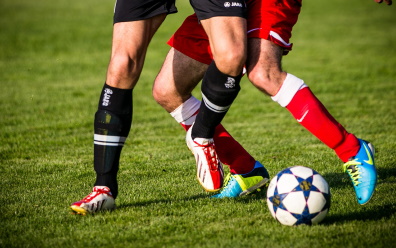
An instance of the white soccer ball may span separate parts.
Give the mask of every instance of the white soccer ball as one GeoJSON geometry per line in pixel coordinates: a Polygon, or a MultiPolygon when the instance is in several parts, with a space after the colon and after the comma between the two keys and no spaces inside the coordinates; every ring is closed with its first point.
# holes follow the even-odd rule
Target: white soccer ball
{"type": "Polygon", "coordinates": [[[267,192],[267,203],[272,216],[282,224],[291,226],[303,224],[311,225],[321,222],[325,217],[329,210],[331,199],[330,189],[325,179],[317,172],[310,168],[302,166],[293,166],[279,172],[270,182],[267,192]]]}

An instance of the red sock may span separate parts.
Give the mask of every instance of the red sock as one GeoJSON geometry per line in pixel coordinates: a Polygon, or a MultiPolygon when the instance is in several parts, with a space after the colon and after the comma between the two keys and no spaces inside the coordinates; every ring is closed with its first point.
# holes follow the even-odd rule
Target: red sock
{"type": "Polygon", "coordinates": [[[236,174],[245,174],[253,170],[256,160],[235,140],[220,123],[216,128],[214,136],[215,146],[216,144],[216,150],[220,160],[225,164],[229,165],[230,172],[236,174]]]}
{"type": "MultiPolygon", "coordinates": [[[[219,158],[222,163],[228,165],[231,173],[236,174],[245,174],[253,170],[256,160],[235,140],[220,123],[216,128],[214,136],[214,140],[216,147],[216,151],[219,158]]],[[[185,125],[180,123],[186,131],[192,126],[190,125],[185,125]]]]}
{"type": "Polygon", "coordinates": [[[349,158],[356,155],[360,147],[358,139],[352,134],[348,133],[342,125],[336,121],[319,100],[315,96],[308,87],[306,87],[301,89],[295,94],[290,103],[286,107],[291,113],[297,121],[326,145],[335,151],[338,156],[342,161],[347,162],[349,158]]]}

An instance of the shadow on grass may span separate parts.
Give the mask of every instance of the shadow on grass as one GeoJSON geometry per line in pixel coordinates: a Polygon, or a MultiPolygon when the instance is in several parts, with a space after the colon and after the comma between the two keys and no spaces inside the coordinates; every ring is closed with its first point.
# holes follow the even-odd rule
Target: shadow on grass
{"type": "Polygon", "coordinates": [[[152,205],[161,204],[170,204],[179,201],[192,201],[200,199],[207,199],[209,196],[206,194],[198,194],[200,195],[196,195],[182,198],[173,199],[171,198],[167,199],[163,199],[144,201],[130,203],[122,204],[118,206],[117,207],[118,211],[120,209],[134,207],[144,207],[152,205]]]}
{"type": "MultiPolygon", "coordinates": [[[[392,167],[394,168],[378,168],[377,172],[379,177],[379,180],[383,180],[388,181],[386,180],[392,177],[396,177],[396,167],[392,167]]],[[[392,182],[396,183],[396,181],[393,179],[390,180],[390,182],[392,182]]]]}
{"type": "Polygon", "coordinates": [[[353,221],[373,221],[384,219],[390,219],[396,212],[396,208],[394,204],[386,204],[388,205],[378,206],[371,209],[363,209],[356,211],[360,206],[358,206],[347,213],[343,214],[334,214],[328,215],[325,219],[321,224],[325,225],[329,225],[336,224],[353,221]]]}

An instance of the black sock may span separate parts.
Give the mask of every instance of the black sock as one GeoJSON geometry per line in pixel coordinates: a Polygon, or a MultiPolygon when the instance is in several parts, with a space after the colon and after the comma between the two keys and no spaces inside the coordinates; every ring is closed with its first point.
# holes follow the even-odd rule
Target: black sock
{"type": "Polygon", "coordinates": [[[125,90],[112,87],[105,84],[101,94],[98,106],[98,110],[95,115],[94,128],[94,167],[97,176],[96,179],[95,186],[105,186],[109,187],[115,199],[118,194],[117,174],[119,167],[119,161],[122,148],[131,128],[132,118],[132,90],[125,90]]]}
{"type": "Polygon", "coordinates": [[[201,88],[203,99],[200,106],[200,110],[196,118],[192,131],[192,138],[200,137],[201,138],[213,138],[216,126],[219,125],[226,114],[232,103],[238,94],[240,89],[240,82],[242,74],[235,77],[224,74],[220,72],[213,61],[210,65],[203,79],[201,88]]]}

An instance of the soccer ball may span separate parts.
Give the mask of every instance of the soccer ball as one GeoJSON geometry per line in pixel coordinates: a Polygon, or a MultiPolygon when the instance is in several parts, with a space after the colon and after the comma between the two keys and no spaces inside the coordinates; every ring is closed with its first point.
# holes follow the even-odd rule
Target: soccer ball
{"type": "Polygon", "coordinates": [[[272,216],[282,224],[285,225],[294,226],[302,224],[312,225],[321,222],[325,217],[329,210],[331,196],[328,184],[324,178],[317,172],[310,168],[302,166],[293,166],[279,172],[271,181],[267,190],[267,203],[272,216]]]}

